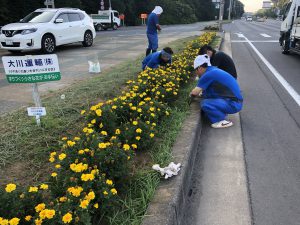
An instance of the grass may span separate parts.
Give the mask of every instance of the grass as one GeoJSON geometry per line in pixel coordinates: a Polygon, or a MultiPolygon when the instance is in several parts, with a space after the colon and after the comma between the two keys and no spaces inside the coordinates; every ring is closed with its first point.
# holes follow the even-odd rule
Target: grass
{"type": "Polygon", "coordinates": [[[137,225],[141,224],[143,218],[149,203],[154,195],[157,188],[160,182],[160,175],[152,170],[151,167],[154,164],[158,164],[165,166],[170,163],[172,156],[172,148],[175,141],[184,121],[189,113],[188,97],[191,90],[196,84],[192,82],[182,90],[180,94],[180,98],[175,102],[172,111],[171,116],[163,121],[159,129],[158,133],[163,135],[159,138],[163,141],[156,142],[150,150],[151,159],[146,167],[140,168],[138,173],[133,176],[125,190],[131,190],[124,199],[120,203],[121,206],[119,210],[115,211],[108,224],[117,225],[137,225]]]}
{"type": "MultiPolygon", "coordinates": [[[[80,111],[88,108],[94,103],[111,98],[120,94],[120,92],[127,80],[135,78],[140,70],[142,56],[137,59],[126,62],[95,77],[88,79],[61,91],[51,93],[51,96],[43,99],[42,101],[47,111],[47,116],[42,118],[42,127],[37,127],[34,119],[27,117],[25,110],[20,110],[4,116],[0,117],[0,184],[4,184],[10,182],[14,182],[20,185],[26,185],[44,180],[43,176],[48,169],[47,162],[49,151],[59,148],[58,140],[63,136],[67,136],[76,134],[82,126],[80,111]],[[65,99],[60,98],[61,94],[66,95],[65,99]]],[[[168,44],[176,51],[182,49],[193,37],[175,41],[168,44]]]]}

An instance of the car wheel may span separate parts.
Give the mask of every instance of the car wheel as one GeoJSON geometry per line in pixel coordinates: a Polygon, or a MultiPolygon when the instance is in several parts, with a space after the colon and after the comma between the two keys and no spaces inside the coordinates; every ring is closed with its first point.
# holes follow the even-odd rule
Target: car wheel
{"type": "Polygon", "coordinates": [[[84,47],[88,47],[92,46],[93,42],[93,35],[91,31],[86,31],[84,35],[84,41],[82,43],[84,47]]]}
{"type": "Polygon", "coordinates": [[[98,31],[101,31],[102,30],[102,26],[99,24],[97,24],[95,28],[97,32],[98,31]]]}
{"type": "Polygon", "coordinates": [[[289,54],[289,42],[290,41],[286,40],[286,38],[283,38],[282,45],[282,54],[289,54]]]}
{"type": "Polygon", "coordinates": [[[54,52],[56,47],[54,36],[46,34],[48,35],[44,35],[42,39],[42,51],[47,54],[50,54],[54,52]]]}
{"type": "Polygon", "coordinates": [[[117,24],[115,23],[114,22],[113,29],[113,30],[117,30],[118,28],[117,24]]]}

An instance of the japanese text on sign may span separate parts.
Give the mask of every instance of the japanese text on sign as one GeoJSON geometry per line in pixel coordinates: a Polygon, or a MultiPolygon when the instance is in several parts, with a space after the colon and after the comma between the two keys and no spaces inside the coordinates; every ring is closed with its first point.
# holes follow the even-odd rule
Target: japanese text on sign
{"type": "Polygon", "coordinates": [[[58,61],[57,56],[54,54],[50,55],[25,56],[11,57],[2,57],[2,59],[6,75],[7,75],[7,79],[9,83],[31,83],[60,80],[61,78],[58,61]]]}

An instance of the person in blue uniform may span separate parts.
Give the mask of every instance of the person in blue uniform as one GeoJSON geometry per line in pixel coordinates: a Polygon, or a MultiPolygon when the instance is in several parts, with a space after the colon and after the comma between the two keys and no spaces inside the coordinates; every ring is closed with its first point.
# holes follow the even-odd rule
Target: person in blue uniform
{"type": "Polygon", "coordinates": [[[203,99],[200,105],[202,110],[211,122],[213,128],[224,128],[229,127],[234,124],[226,118],[228,114],[234,114],[242,110],[243,104],[243,98],[241,94],[240,88],[236,80],[233,76],[226,72],[218,68],[211,65],[210,60],[208,55],[201,55],[197,56],[194,62],[194,68],[197,75],[200,76],[197,86],[191,91],[191,96],[197,96],[202,95],[203,99]]]}
{"type": "Polygon", "coordinates": [[[155,8],[149,16],[147,22],[147,36],[149,45],[146,51],[146,56],[150,54],[151,52],[153,53],[157,51],[158,47],[158,36],[157,31],[161,31],[161,28],[159,24],[159,17],[163,12],[163,11],[162,7],[158,6],[155,7],[155,8]]]}
{"type": "Polygon", "coordinates": [[[160,66],[165,66],[172,63],[172,59],[173,51],[170,47],[166,47],[161,51],[156,52],[149,55],[145,57],[142,63],[142,69],[145,70],[146,68],[150,68],[154,69],[159,67],[160,66]]]}

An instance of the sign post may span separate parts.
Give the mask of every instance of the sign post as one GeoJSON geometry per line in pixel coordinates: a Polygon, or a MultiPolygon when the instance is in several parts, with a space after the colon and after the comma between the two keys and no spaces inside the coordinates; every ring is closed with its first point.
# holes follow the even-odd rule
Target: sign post
{"type": "Polygon", "coordinates": [[[141,14],[140,17],[142,20],[142,25],[146,25],[146,20],[148,16],[147,14],[141,14]]]}
{"type": "MultiPolygon", "coordinates": [[[[2,59],[7,79],[9,83],[32,83],[33,91],[32,89],[32,94],[35,105],[40,110],[42,107],[37,83],[40,82],[57,81],[61,79],[61,77],[57,55],[52,54],[50,55],[41,55],[29,56],[31,55],[24,56],[8,57],[4,56],[2,59]]],[[[36,118],[37,125],[40,126],[40,116],[46,115],[44,113],[40,114],[38,109],[36,112],[28,116],[35,116],[36,118]]]]}

